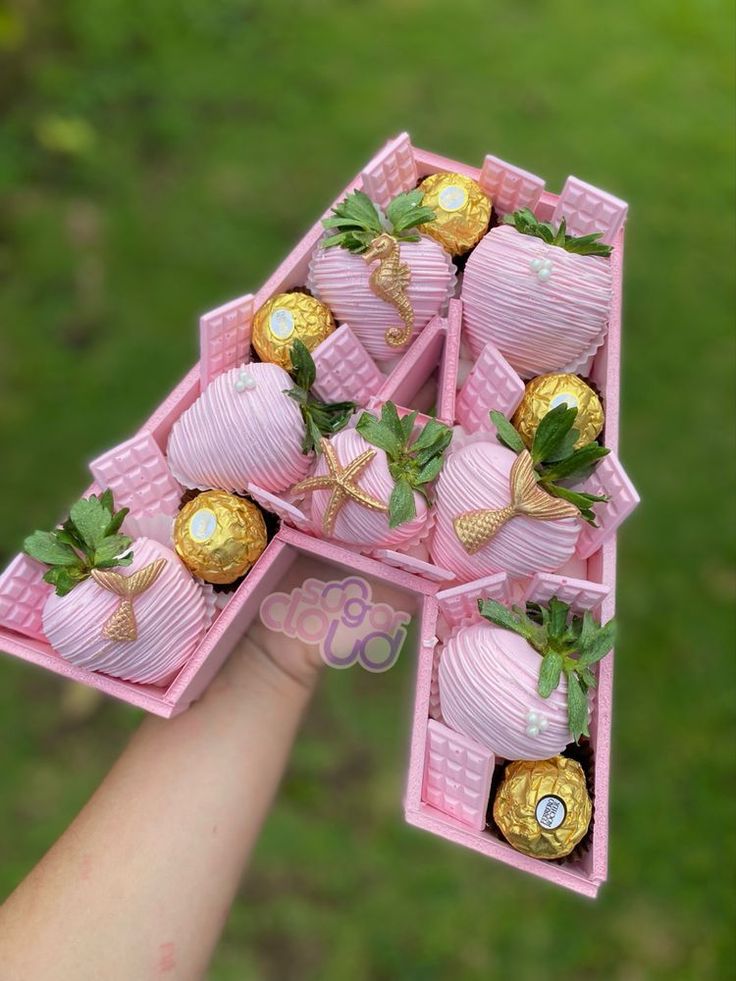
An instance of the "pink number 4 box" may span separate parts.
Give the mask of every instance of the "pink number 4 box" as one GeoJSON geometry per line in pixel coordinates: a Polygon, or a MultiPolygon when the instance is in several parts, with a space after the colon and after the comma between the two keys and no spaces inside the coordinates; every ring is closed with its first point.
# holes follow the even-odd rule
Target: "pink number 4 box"
{"type": "MultiPolygon", "coordinates": [[[[572,753],[583,765],[593,811],[586,838],[567,857],[549,860],[523,853],[510,845],[494,822],[491,805],[509,759],[480,734],[444,719],[440,667],[445,642],[481,621],[478,600],[494,600],[504,605],[563,601],[579,618],[587,611],[601,624],[612,618],[615,604],[616,530],[639,500],[617,458],[623,245],[626,204],[572,176],[558,195],[548,192],[542,179],[488,154],[479,169],[416,148],[404,133],[383,148],[337,198],[334,206],[359,189],[398,226],[393,201],[432,175],[455,175],[456,186],[439,188],[434,198],[445,217],[469,207],[468,194],[493,201],[491,230],[467,258],[448,255],[427,235],[394,253],[411,271],[392,265],[394,239],[378,228],[367,260],[324,248],[323,215],[255,295],[243,295],[204,315],[200,321],[201,359],[134,436],[91,462],[92,492],[113,491],[116,506],[131,509],[127,523],[165,541],[186,492],[168,447],[172,428],[212,384],[235,370],[238,391],[251,387],[253,318],[271,297],[296,290],[310,291],[331,307],[337,327],[310,349],[316,370],[315,396],[330,401],[351,400],[377,417],[388,404],[403,418],[415,410],[409,428],[434,420],[454,429],[450,458],[481,453],[470,476],[487,480],[482,453],[499,453],[491,410],[513,417],[531,379],[561,368],[582,378],[596,391],[606,417],[600,441],[609,451],[578,489],[606,498],[595,506],[596,526],[576,521],[574,535],[551,537],[552,520],[537,521],[539,539],[560,552],[556,563],[541,569],[512,538],[509,565],[483,561],[492,534],[500,550],[505,539],[471,507],[468,538],[457,520],[443,540],[441,507],[429,508],[420,534],[365,543],[342,541],[317,520],[317,504],[296,493],[265,489],[253,480],[240,489],[268,515],[268,545],[234,591],[206,592],[208,627],[188,660],[162,683],[139,683],[63,658],[47,641],[43,612],[53,588],[42,580],[43,565],[23,553],[15,557],[0,578],[0,646],[11,654],[166,718],[179,713],[202,693],[269,596],[293,582],[295,561],[307,557],[321,580],[356,578],[417,626],[408,632],[401,656],[415,659],[416,689],[405,806],[408,823],[592,898],[606,877],[613,653],[596,662],[588,735],[572,753]],[[612,250],[605,261],[558,247],[565,235],[582,240],[593,232],[612,250]],[[545,241],[546,232],[517,234],[529,220],[562,232],[555,242],[545,241]],[[526,312],[537,302],[548,305],[536,319],[526,312]],[[553,359],[559,337],[570,347],[553,359]],[[406,332],[393,349],[390,331],[406,332]],[[516,229],[503,220],[518,215],[516,229]],[[366,329],[365,320],[388,331],[366,329]]],[[[532,519],[513,495],[499,522],[519,528],[532,519]]],[[[537,734],[546,719],[530,710],[525,732],[537,734]]],[[[451,498],[451,469],[448,461],[441,477],[451,498]]],[[[343,438],[360,440],[354,418],[343,438]]],[[[422,184],[428,202],[432,182],[422,184]]]]}

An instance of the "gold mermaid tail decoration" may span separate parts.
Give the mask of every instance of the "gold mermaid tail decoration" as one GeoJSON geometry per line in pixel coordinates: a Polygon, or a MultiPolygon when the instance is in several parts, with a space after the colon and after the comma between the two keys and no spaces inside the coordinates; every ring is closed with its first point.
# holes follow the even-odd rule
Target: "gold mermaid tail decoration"
{"type": "Polygon", "coordinates": [[[115,571],[92,569],[91,575],[95,582],[104,589],[120,597],[120,602],[102,628],[102,634],[105,638],[115,641],[134,641],[137,637],[137,627],[133,607],[133,599],[143,593],[157,580],[167,563],[167,559],[159,558],[131,575],[126,577],[115,571]]]}
{"type": "Polygon", "coordinates": [[[400,347],[406,344],[411,337],[414,326],[414,312],[407,294],[407,290],[411,281],[411,267],[406,263],[401,261],[398,241],[388,233],[383,233],[372,240],[364,258],[367,264],[379,259],[377,267],[370,274],[369,283],[371,290],[377,297],[394,306],[403,322],[403,326],[388,328],[385,333],[385,340],[391,347],[400,347]]]}
{"type": "Polygon", "coordinates": [[[523,515],[545,521],[568,517],[577,517],[580,513],[575,505],[547,493],[537,482],[532,459],[528,451],[524,450],[517,457],[512,467],[509,478],[511,503],[500,509],[479,509],[461,513],[453,522],[455,533],[466,551],[472,555],[488,544],[503,526],[516,515],[523,515]]]}

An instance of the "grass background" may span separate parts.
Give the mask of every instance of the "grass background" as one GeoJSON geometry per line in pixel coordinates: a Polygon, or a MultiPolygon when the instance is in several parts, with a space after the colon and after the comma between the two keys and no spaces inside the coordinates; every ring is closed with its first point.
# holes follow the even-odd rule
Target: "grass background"
{"type": "MultiPolygon", "coordinates": [[[[389,136],[408,128],[416,144],[473,163],[489,151],[543,175],[555,190],[571,172],[631,202],[627,249],[622,456],[645,501],[621,535],[619,601],[622,636],[617,660],[610,882],[593,905],[405,827],[400,817],[412,668],[407,662],[385,676],[334,672],[323,686],[213,965],[212,979],[362,978],[724,978],[734,955],[733,657],[734,541],[733,484],[734,28],[731,4],[717,0],[619,0],[614,4],[540,0],[290,2],[234,0],[16,0],[0,4],[0,190],[4,204],[0,221],[0,559],[7,560],[30,528],[47,526],[86,483],[84,461],[133,431],[196,358],[196,315],[235,295],[255,289],[337,191],[389,136]]],[[[0,666],[0,896],[8,892],[70,820],[120,750],[139,717],[121,705],[89,703],[81,690],[8,658],[0,666]]]]}

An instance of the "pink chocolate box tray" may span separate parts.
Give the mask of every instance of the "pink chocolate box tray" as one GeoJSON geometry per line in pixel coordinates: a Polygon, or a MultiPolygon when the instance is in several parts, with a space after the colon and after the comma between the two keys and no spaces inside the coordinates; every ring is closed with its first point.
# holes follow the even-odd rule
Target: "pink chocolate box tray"
{"type": "MultiPolygon", "coordinates": [[[[477,617],[477,597],[492,597],[501,601],[546,600],[555,594],[578,610],[590,609],[604,621],[614,616],[617,527],[638,503],[636,492],[617,461],[623,240],[626,204],[571,176],[559,197],[546,191],[542,179],[489,155],[480,170],[414,147],[405,133],[389,143],[335,200],[360,187],[380,206],[430,173],[456,171],[478,180],[501,213],[530,206],[540,220],[565,220],[575,235],[599,230],[612,246],[613,303],[605,342],[581,371],[596,384],[605,407],[604,443],[613,453],[604,459],[586,489],[607,494],[610,500],[597,511],[598,528],[585,527],[574,559],[556,575],[540,573],[529,580],[510,581],[504,573],[458,586],[452,574],[408,553],[381,549],[368,555],[313,537],[303,514],[291,504],[251,486],[250,495],[280,519],[278,531],[236,592],[232,593],[192,657],[166,688],[131,683],[73,666],[54,652],[43,635],[41,611],[51,588],[40,581],[41,566],[22,554],[15,557],[0,578],[0,647],[11,654],[166,718],[182,712],[203,692],[257,612],[264,597],[278,588],[298,555],[311,555],[338,576],[353,571],[395,597],[393,603],[414,616],[418,626],[407,652],[416,657],[417,678],[405,807],[407,822],[589,897],[595,896],[607,870],[609,770],[613,652],[598,665],[598,685],[591,724],[593,823],[587,849],[567,863],[546,862],[521,855],[485,825],[496,759],[488,749],[446,727],[441,720],[436,677],[438,641],[453,627],[477,617]]],[[[488,344],[459,381],[463,305],[452,299],[444,316],[435,316],[391,371],[380,370],[345,323],[313,352],[318,374],[317,393],[335,400],[349,398],[372,409],[390,398],[400,406],[429,409],[415,403],[425,382],[434,377],[436,417],[471,434],[486,428],[491,407],[510,414],[521,399],[524,383],[495,348],[488,344]]],[[[318,220],[256,294],[239,297],[200,318],[201,359],[134,437],[91,462],[92,490],[112,488],[117,506],[128,506],[134,517],[176,512],[183,490],[168,470],[164,451],[172,424],[216,375],[250,359],[250,327],[254,311],[274,293],[305,285],[310,257],[324,231],[318,220]]]]}

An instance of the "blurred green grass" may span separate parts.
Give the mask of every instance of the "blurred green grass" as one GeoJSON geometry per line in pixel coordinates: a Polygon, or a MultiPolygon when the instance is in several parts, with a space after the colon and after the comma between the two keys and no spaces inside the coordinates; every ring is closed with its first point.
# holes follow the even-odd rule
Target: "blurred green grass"
{"type": "MultiPolygon", "coordinates": [[[[610,880],[597,904],[589,904],[402,826],[399,804],[406,757],[412,665],[405,663],[384,677],[334,672],[321,692],[213,966],[211,978],[437,979],[486,977],[725,978],[734,957],[733,642],[734,557],[733,294],[734,220],[733,13],[726,0],[621,0],[616,4],[580,4],[572,0],[308,2],[74,0],[0,3],[0,194],[0,324],[0,559],[7,560],[30,527],[47,526],[85,483],[85,460],[133,431],[196,358],[196,315],[257,286],[334,195],[387,137],[407,128],[416,144],[473,163],[489,151],[545,176],[553,190],[572,172],[630,201],[627,245],[622,456],[645,501],[621,539],[610,880]]],[[[51,677],[6,658],[0,667],[0,895],[8,892],[71,818],[117,754],[138,717],[124,707],[105,702],[90,717],[73,692],[51,677]]]]}

